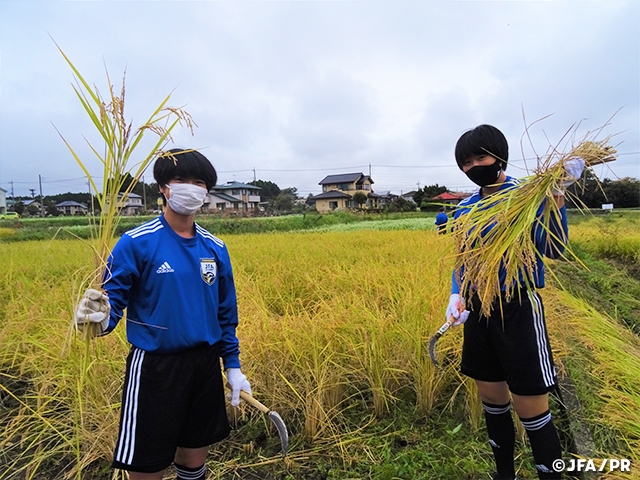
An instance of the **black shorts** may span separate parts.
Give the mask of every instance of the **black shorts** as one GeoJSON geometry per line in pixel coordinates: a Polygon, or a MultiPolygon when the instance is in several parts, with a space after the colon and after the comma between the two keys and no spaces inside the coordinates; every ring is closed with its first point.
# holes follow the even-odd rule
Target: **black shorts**
{"type": "Polygon", "coordinates": [[[226,413],[224,389],[221,372],[218,345],[198,347],[175,354],[151,354],[135,347],[131,349],[127,359],[125,380],[123,391],[119,433],[114,454],[113,467],[129,471],[148,473],[160,471],[172,465],[177,447],[198,448],[210,445],[227,437],[231,431],[226,413]]]}
{"type": "Polygon", "coordinates": [[[544,316],[542,301],[538,293],[522,290],[509,302],[502,300],[502,312],[500,306],[500,300],[496,302],[489,318],[480,315],[480,301],[476,294],[471,298],[470,314],[464,325],[464,339],[461,366],[461,373],[480,381],[493,382],[506,381],[511,392],[520,395],[540,395],[551,391],[557,383],[557,379],[544,316]]]}

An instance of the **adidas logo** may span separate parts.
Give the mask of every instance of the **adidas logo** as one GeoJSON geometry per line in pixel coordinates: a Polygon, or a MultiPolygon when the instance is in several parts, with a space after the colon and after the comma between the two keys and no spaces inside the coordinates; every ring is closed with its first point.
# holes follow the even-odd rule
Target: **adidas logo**
{"type": "Polygon", "coordinates": [[[161,274],[166,273],[170,273],[174,272],[173,268],[167,263],[169,262],[165,262],[157,269],[156,273],[161,274]]]}

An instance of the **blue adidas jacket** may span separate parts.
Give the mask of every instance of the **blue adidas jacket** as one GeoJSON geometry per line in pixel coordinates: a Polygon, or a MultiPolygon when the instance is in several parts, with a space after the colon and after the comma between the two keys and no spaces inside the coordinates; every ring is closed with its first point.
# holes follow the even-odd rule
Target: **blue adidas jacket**
{"type": "Polygon", "coordinates": [[[150,353],[172,353],[202,345],[212,345],[220,342],[220,354],[226,368],[239,368],[239,350],[236,329],[238,322],[236,295],[229,254],[225,244],[197,224],[195,238],[182,238],[170,228],[163,215],[123,234],[113,249],[105,275],[104,288],[109,296],[111,311],[109,326],[105,333],[112,331],[121,319],[126,308],[126,329],[128,341],[135,346],[150,353]]]}

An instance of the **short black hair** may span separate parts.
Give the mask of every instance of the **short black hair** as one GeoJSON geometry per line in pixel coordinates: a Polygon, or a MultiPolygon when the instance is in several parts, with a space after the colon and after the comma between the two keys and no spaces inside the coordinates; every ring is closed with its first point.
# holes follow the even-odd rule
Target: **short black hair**
{"type": "Polygon", "coordinates": [[[208,191],[214,187],[217,181],[217,174],[211,162],[202,154],[195,150],[172,149],[164,152],[156,159],[153,171],[154,178],[159,186],[165,185],[171,180],[177,177],[190,178],[204,181],[208,191]]]}
{"type": "Polygon", "coordinates": [[[508,143],[503,133],[494,126],[484,124],[478,126],[473,129],[466,132],[458,139],[455,149],[455,154],[456,162],[461,170],[464,161],[471,157],[484,154],[488,154],[494,157],[502,163],[502,170],[506,170],[508,159],[508,143]]]}

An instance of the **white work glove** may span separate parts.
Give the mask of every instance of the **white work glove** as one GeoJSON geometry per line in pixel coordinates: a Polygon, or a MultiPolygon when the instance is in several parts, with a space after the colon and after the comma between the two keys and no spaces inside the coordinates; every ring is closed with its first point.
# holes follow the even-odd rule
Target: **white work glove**
{"type": "Polygon", "coordinates": [[[469,311],[465,309],[464,301],[459,294],[452,294],[450,297],[449,304],[446,313],[446,319],[449,320],[452,316],[454,320],[451,326],[458,326],[464,323],[467,319],[469,315],[469,311]]]}
{"type": "Polygon", "coordinates": [[[560,188],[554,190],[554,194],[559,195],[564,195],[564,190],[571,185],[580,179],[582,175],[585,165],[585,160],[579,157],[573,157],[568,160],[564,162],[563,166],[565,171],[565,176],[563,180],[560,188]]]}
{"type": "Polygon", "coordinates": [[[246,376],[242,373],[240,368],[230,368],[226,370],[227,381],[232,390],[231,399],[231,405],[235,407],[239,406],[240,400],[240,391],[243,390],[251,395],[251,388],[246,376]]]}
{"type": "Polygon", "coordinates": [[[108,296],[99,290],[91,289],[87,289],[78,305],[75,316],[75,324],[78,329],[82,330],[86,324],[99,324],[102,333],[109,327],[110,305],[108,296]]]}

